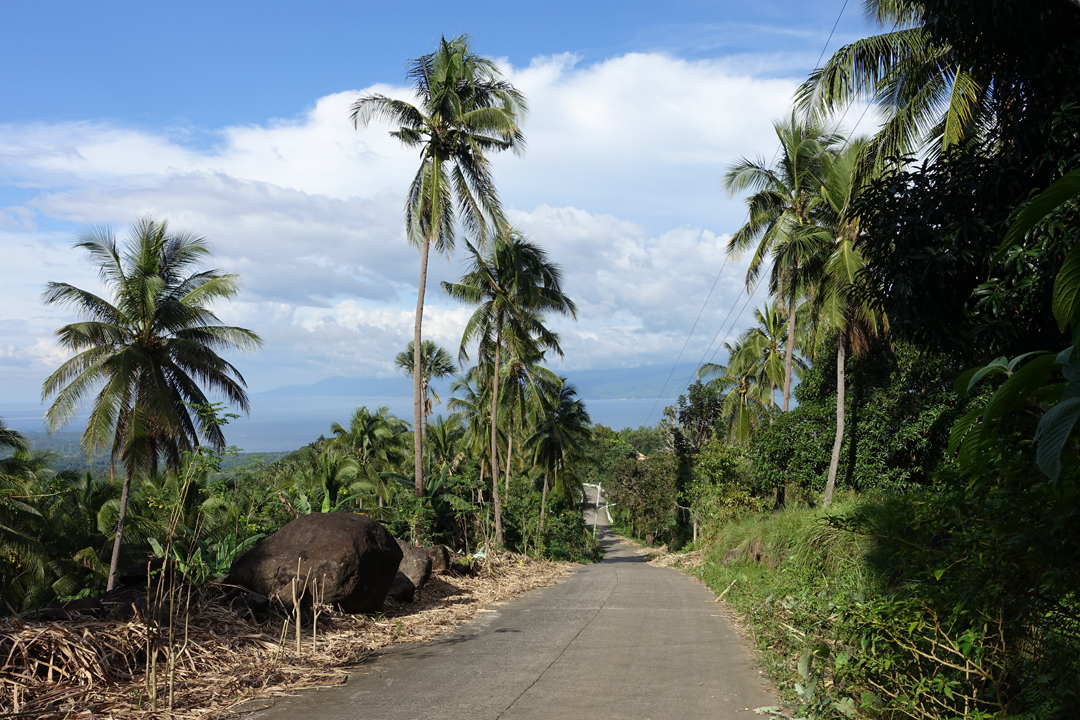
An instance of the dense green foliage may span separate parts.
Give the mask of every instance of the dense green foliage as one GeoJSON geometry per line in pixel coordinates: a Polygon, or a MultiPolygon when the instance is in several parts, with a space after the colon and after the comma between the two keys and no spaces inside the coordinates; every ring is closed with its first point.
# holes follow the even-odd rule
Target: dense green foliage
{"type": "MultiPolygon", "coordinates": [[[[951,385],[963,367],[945,353],[921,352],[909,343],[897,340],[891,348],[879,344],[868,357],[848,360],[847,373],[850,387],[846,400],[848,427],[842,448],[838,486],[867,491],[900,491],[935,483],[934,471],[950,462],[946,457],[950,428],[966,407],[966,401],[958,398],[951,385]]],[[[822,491],[829,462],[829,445],[835,425],[836,371],[834,335],[795,391],[800,406],[780,416],[759,434],[752,449],[755,489],[764,492],[791,484],[813,491],[822,491]]]]}

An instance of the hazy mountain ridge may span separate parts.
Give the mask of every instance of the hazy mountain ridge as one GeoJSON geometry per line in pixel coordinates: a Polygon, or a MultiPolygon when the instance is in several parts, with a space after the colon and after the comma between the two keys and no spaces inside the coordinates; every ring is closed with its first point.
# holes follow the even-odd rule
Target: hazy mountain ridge
{"type": "MultiPolygon", "coordinates": [[[[687,379],[693,376],[695,365],[681,362],[672,374],[670,365],[646,365],[634,367],[587,370],[554,371],[576,386],[581,397],[585,400],[651,399],[657,397],[663,388],[665,397],[674,397],[682,393],[687,379]]],[[[281,398],[288,397],[363,397],[384,398],[412,396],[412,379],[402,376],[388,378],[332,376],[307,385],[290,385],[252,394],[256,396],[281,398]]],[[[450,382],[443,380],[432,383],[436,392],[443,396],[449,394],[450,382]]]]}

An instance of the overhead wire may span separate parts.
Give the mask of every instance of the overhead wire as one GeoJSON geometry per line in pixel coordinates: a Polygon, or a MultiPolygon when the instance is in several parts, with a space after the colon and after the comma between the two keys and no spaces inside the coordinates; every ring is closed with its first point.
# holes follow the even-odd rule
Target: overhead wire
{"type": "Polygon", "coordinates": [[[760,279],[755,285],[753,290],[747,292],[743,305],[728,327],[727,321],[743,294],[737,295],[733,304],[723,322],[699,361],[694,372],[683,386],[683,392],[691,385],[704,363],[704,361],[710,350],[714,351],[708,362],[712,363],[722,346],[717,344],[715,351],[713,346],[719,338],[727,336],[737,325],[751,299],[755,296],[760,284],[760,279]]]}
{"type": "Polygon", "coordinates": [[[645,424],[647,425],[650,418],[660,398],[665,390],[679,363],[707,305],[730,258],[728,254],[725,258],[704,302],[677,358],[658,395],[651,408],[645,424]]]}

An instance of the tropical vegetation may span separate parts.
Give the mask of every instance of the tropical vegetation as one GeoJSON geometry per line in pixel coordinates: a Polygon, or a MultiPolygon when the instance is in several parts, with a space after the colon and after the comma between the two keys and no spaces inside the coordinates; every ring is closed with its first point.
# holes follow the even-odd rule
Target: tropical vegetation
{"type": "Polygon", "coordinates": [[[416,543],[441,542],[468,553],[499,548],[577,561],[597,557],[582,511],[585,484],[600,486],[617,530],[652,545],[695,551],[696,571],[743,615],[786,699],[806,718],[1071,718],[1080,710],[1080,493],[1080,359],[1080,101],[1080,10],[1074,3],[947,0],[865,0],[884,33],[846,45],[806,80],[790,114],[773,125],[779,146],[774,161],[739,159],[721,173],[726,190],[747,200],[747,218],[730,239],[729,254],[750,251],[747,290],[767,276],[768,299],[754,313],[752,325],[726,339],[720,362],[701,365],[694,381],[653,427],[617,430],[594,424],[574,384],[544,364],[564,349],[552,322],[577,315],[557,262],[503,217],[487,158],[492,152],[523,149],[524,98],[460,36],[410,64],[417,105],[371,94],[353,104],[352,123],[389,120],[401,142],[422,152],[405,210],[407,237],[422,253],[413,342],[391,362],[415,381],[412,425],[381,408],[361,407],[307,446],[275,461],[225,467],[223,432],[232,416],[201,387],[244,410],[243,378],[216,350],[259,345],[251,331],[221,326],[205,304],[235,296],[236,276],[190,269],[207,254],[203,241],[148,219],[137,224],[124,254],[103,230],[81,239],[114,295],[108,300],[60,283],[50,286],[46,301],[75,304],[89,319],[60,328],[59,338],[75,355],[46,382],[50,421],[61,425],[81,402],[94,400],[83,449],[105,448],[124,472],[59,472],[19,434],[0,422],[0,595],[15,609],[29,608],[111,586],[118,562],[173,554],[196,580],[216,577],[243,550],[293,517],[312,512],[364,512],[416,543]],[[429,251],[453,253],[458,232],[467,234],[465,274],[440,288],[472,309],[454,359],[420,334],[429,251]],[[883,123],[869,138],[845,137],[840,120],[854,101],[877,104],[883,123]],[[451,377],[443,418],[431,383],[451,377]]]}

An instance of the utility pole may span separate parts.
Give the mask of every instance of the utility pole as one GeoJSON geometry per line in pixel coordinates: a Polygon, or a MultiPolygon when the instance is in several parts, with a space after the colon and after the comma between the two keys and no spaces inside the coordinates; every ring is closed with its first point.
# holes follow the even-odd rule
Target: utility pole
{"type": "Polygon", "coordinates": [[[597,491],[594,516],[593,534],[593,538],[595,541],[596,534],[598,517],[599,513],[601,493],[602,487],[602,483],[597,485],[597,491]]]}

